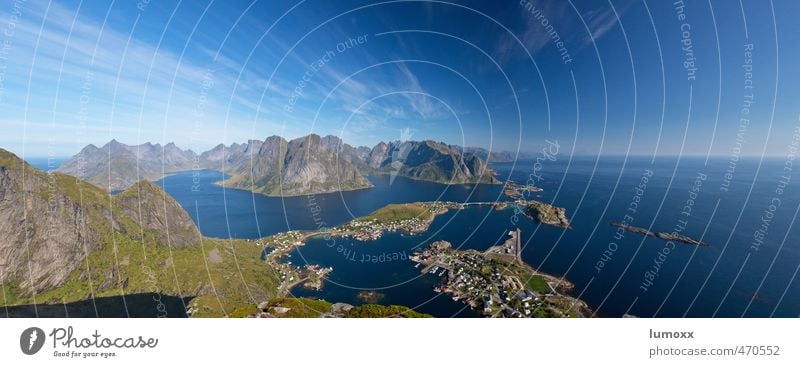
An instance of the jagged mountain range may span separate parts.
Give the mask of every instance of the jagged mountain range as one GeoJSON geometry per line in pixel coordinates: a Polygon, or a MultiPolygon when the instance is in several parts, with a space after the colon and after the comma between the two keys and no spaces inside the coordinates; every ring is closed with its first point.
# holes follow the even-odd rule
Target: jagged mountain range
{"type": "Polygon", "coordinates": [[[173,142],[164,146],[148,143],[135,146],[129,146],[113,140],[100,148],[90,144],[82,149],[79,153],[61,165],[56,171],[77,177],[94,184],[111,192],[123,190],[142,180],[157,180],[165,174],[189,170],[193,167],[196,154],[190,150],[185,151],[177,147],[173,142]]]}
{"type": "Polygon", "coordinates": [[[244,189],[272,196],[287,196],[364,189],[373,186],[365,176],[379,174],[392,174],[423,180],[452,184],[473,183],[496,183],[495,173],[485,161],[493,156],[480,148],[463,148],[429,140],[380,143],[372,148],[350,146],[337,137],[313,134],[288,141],[280,136],[271,136],[263,141],[251,140],[243,144],[220,145],[198,155],[190,150],[182,150],[171,143],[164,146],[148,143],[136,146],[128,146],[113,140],[100,148],[90,144],[56,171],[78,177],[113,192],[124,190],[142,179],[155,180],[167,174],[197,168],[223,171],[231,177],[218,184],[228,187],[244,189]]]}

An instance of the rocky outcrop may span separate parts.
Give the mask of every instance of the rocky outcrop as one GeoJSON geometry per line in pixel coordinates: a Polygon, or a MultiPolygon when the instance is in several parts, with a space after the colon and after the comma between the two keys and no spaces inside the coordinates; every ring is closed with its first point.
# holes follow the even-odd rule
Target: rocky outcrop
{"type": "Polygon", "coordinates": [[[336,147],[326,146],[318,135],[311,135],[290,141],[285,160],[285,167],[282,173],[282,191],[291,194],[301,194],[307,192],[322,192],[343,191],[368,187],[372,186],[366,178],[362,175],[351,161],[354,157],[349,157],[336,147]]]}
{"type": "Polygon", "coordinates": [[[198,244],[201,235],[198,229],[188,214],[175,200],[170,197],[158,186],[148,181],[141,181],[113,198],[113,203],[129,217],[141,226],[144,232],[154,237],[156,243],[177,247],[189,247],[198,244]]]}
{"type": "Polygon", "coordinates": [[[566,215],[566,209],[561,207],[557,207],[553,205],[536,201],[528,201],[524,208],[523,213],[528,217],[536,220],[543,224],[544,224],[567,229],[571,229],[570,222],[566,215]]]}
{"type": "Polygon", "coordinates": [[[375,169],[381,169],[384,163],[390,155],[389,152],[389,145],[383,142],[380,142],[371,150],[368,156],[367,161],[368,166],[375,169]]]}
{"type": "Polygon", "coordinates": [[[330,135],[320,138],[321,144],[328,150],[332,151],[337,157],[337,159],[341,159],[351,163],[363,173],[368,170],[367,159],[370,153],[371,149],[364,147],[355,148],[343,142],[339,137],[330,135]]]}
{"type": "Polygon", "coordinates": [[[251,141],[240,146],[232,145],[228,150],[231,154],[226,156],[225,165],[212,161],[208,163],[209,167],[221,170],[232,176],[221,183],[225,186],[245,189],[257,192],[268,193],[280,185],[280,175],[288,144],[286,140],[277,136],[272,136],[263,141],[251,141]]]}

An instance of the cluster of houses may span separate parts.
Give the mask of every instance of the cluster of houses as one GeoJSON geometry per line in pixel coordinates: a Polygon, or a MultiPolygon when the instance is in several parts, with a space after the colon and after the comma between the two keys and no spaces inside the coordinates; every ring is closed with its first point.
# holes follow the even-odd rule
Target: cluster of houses
{"type": "Polygon", "coordinates": [[[278,288],[279,290],[283,290],[295,281],[295,273],[293,268],[287,264],[283,266],[278,267],[278,271],[281,282],[278,288]]]}
{"type": "Polygon", "coordinates": [[[295,247],[303,244],[303,234],[299,231],[290,231],[286,232],[280,233],[266,239],[267,242],[266,245],[270,245],[276,249],[279,253],[282,252],[287,251],[295,247]]]}
{"type": "Polygon", "coordinates": [[[431,202],[422,202],[418,204],[428,209],[432,214],[437,215],[443,214],[450,209],[461,209],[464,207],[461,203],[442,201],[435,201],[431,202]]]}
{"type": "Polygon", "coordinates": [[[485,314],[494,316],[517,317],[525,317],[532,316],[535,310],[542,306],[543,300],[541,296],[530,290],[524,289],[524,285],[518,277],[501,270],[500,263],[479,253],[470,251],[464,252],[450,250],[449,243],[442,243],[436,242],[423,252],[412,255],[411,260],[428,265],[441,264],[450,266],[449,275],[442,286],[438,290],[452,295],[454,300],[463,302],[477,309],[483,309],[485,314]]]}
{"type": "Polygon", "coordinates": [[[343,226],[335,228],[331,230],[332,235],[346,238],[351,237],[359,241],[375,240],[380,238],[386,231],[392,232],[401,231],[411,233],[418,233],[427,230],[427,222],[415,217],[415,218],[406,219],[387,222],[382,222],[375,219],[365,219],[353,221],[343,226]]]}
{"type": "Polygon", "coordinates": [[[303,245],[303,234],[298,231],[287,231],[265,239],[264,248],[262,252],[262,259],[266,260],[272,263],[278,271],[278,275],[281,282],[278,289],[285,290],[298,279],[297,270],[290,262],[282,263],[279,260],[281,257],[287,255],[294,247],[303,245]]]}

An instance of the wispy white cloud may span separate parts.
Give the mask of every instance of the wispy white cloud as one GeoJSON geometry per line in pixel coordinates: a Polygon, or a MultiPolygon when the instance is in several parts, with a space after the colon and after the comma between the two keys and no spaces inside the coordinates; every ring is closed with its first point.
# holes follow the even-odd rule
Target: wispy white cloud
{"type": "Polygon", "coordinates": [[[435,118],[442,118],[452,115],[447,107],[443,106],[439,101],[435,100],[428,96],[428,92],[423,87],[416,75],[411,71],[405,63],[397,63],[396,65],[400,72],[399,77],[401,78],[399,85],[404,86],[404,93],[401,94],[407,101],[415,113],[416,113],[424,119],[435,118]]]}
{"type": "Polygon", "coordinates": [[[171,39],[159,47],[157,38],[145,38],[142,32],[128,29],[133,23],[111,22],[107,24],[81,10],[59,3],[30,2],[15,29],[12,53],[9,58],[2,104],[6,126],[24,126],[25,136],[15,128],[5,129],[6,139],[2,144],[17,144],[16,149],[27,142],[45,141],[57,135],[60,141],[75,142],[64,150],[74,152],[77,144],[102,144],[112,137],[133,143],[174,141],[182,146],[200,151],[221,140],[238,141],[283,133],[289,138],[325,128],[332,134],[352,114],[348,129],[363,135],[386,128],[395,120],[452,118],[452,113],[444,104],[428,96],[425,80],[412,67],[401,63],[389,64],[368,75],[348,76],[363,65],[378,62],[365,44],[338,56],[311,79],[293,113],[287,114],[283,109],[311,62],[319,59],[325,51],[354,35],[337,25],[331,25],[287,54],[294,40],[270,34],[260,44],[218,49],[211,38],[180,40],[188,48],[184,55],[171,39]],[[313,121],[322,101],[329,93],[330,97],[322,108],[319,121],[313,121]],[[363,105],[366,101],[387,94],[391,95],[363,105]],[[245,57],[253,49],[252,58],[245,57]]]}
{"type": "Polygon", "coordinates": [[[590,44],[593,40],[597,40],[601,38],[607,33],[615,28],[618,24],[620,20],[617,15],[621,16],[630,8],[633,3],[632,1],[621,1],[612,8],[612,5],[605,4],[605,6],[587,11],[582,15],[587,25],[591,32],[590,36],[585,38],[585,44],[590,44]]]}
{"type": "MultiPolygon", "coordinates": [[[[70,138],[69,125],[74,135],[79,133],[90,142],[99,143],[111,137],[140,137],[144,140],[161,141],[170,132],[186,146],[205,143],[211,135],[218,140],[229,133],[240,139],[250,130],[240,128],[242,121],[253,123],[252,117],[259,108],[256,97],[263,91],[252,86],[267,84],[251,71],[247,69],[237,85],[233,68],[238,67],[232,59],[220,58],[215,62],[209,57],[181,57],[180,53],[134,37],[128,32],[86,17],[57,3],[45,4],[30,1],[22,18],[15,28],[5,84],[4,104],[26,107],[4,117],[22,121],[28,127],[26,141],[47,140],[50,135],[70,138]],[[201,125],[204,131],[191,136],[185,133],[201,125]],[[227,105],[229,98],[236,111],[228,114],[227,105]],[[56,126],[56,131],[43,126],[56,126]]],[[[282,92],[283,83],[272,83],[269,96],[282,92]]],[[[273,122],[263,121],[264,126],[275,126],[273,122]]],[[[5,135],[20,130],[4,130],[5,135]]],[[[25,144],[19,136],[16,144],[25,144]]]]}
{"type": "MultiPolygon", "coordinates": [[[[574,54],[592,43],[600,39],[617,26],[619,20],[608,2],[592,2],[589,9],[577,8],[578,14],[568,1],[530,1],[519,2],[519,12],[523,25],[521,29],[516,35],[528,52],[534,55],[547,47],[555,47],[556,42],[560,41],[565,43],[567,50],[574,54]]],[[[518,42],[511,34],[501,34],[492,54],[502,63],[521,57],[525,55],[518,42]]],[[[613,5],[620,17],[634,4],[633,0],[622,0],[613,5]]]]}

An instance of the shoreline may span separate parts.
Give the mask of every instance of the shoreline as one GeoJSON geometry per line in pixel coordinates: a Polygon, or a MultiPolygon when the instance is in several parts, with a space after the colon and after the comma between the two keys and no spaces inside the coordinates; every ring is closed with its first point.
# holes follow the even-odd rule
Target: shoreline
{"type": "MultiPolygon", "coordinates": [[[[266,255],[265,261],[278,270],[281,276],[282,283],[279,287],[279,294],[288,295],[295,286],[304,285],[310,281],[307,270],[280,260],[305,244],[313,237],[326,236],[341,238],[351,238],[355,241],[361,242],[378,239],[387,232],[401,232],[409,234],[419,234],[430,230],[430,226],[437,217],[453,209],[461,210],[471,206],[491,206],[499,210],[504,210],[522,202],[493,202],[465,203],[443,202],[434,201],[403,204],[391,204],[367,216],[354,219],[341,225],[323,230],[292,231],[284,232],[262,239],[271,243],[262,245],[262,252],[267,250],[270,245],[275,249],[266,255]],[[393,217],[384,218],[379,215],[385,210],[399,216],[406,213],[401,210],[417,210],[424,208],[424,220],[414,216],[401,219],[393,217]]],[[[526,273],[533,277],[538,277],[544,280],[551,291],[542,299],[547,299],[547,310],[559,310],[559,314],[565,317],[584,317],[592,315],[592,311],[586,302],[569,294],[576,287],[571,281],[540,271],[521,260],[521,247],[512,261],[517,269],[526,273]]],[[[483,251],[469,250],[463,251],[489,257],[502,256],[494,245],[483,251]]],[[[315,279],[315,289],[320,290],[324,285],[324,281],[333,269],[324,267],[329,270],[315,279]]],[[[519,231],[507,242],[516,241],[519,231]]],[[[419,262],[410,256],[411,262],[419,262]]],[[[431,268],[426,266],[423,270],[431,268]]]]}
{"type": "Polygon", "coordinates": [[[442,279],[434,291],[449,294],[454,301],[458,301],[488,317],[590,317],[594,314],[586,302],[568,294],[575,286],[569,281],[541,271],[524,262],[521,257],[520,229],[509,232],[509,237],[503,245],[491,246],[485,251],[453,249],[450,242],[441,240],[433,243],[424,250],[419,250],[410,257],[411,262],[424,265],[420,273],[438,274],[442,279]]]}

